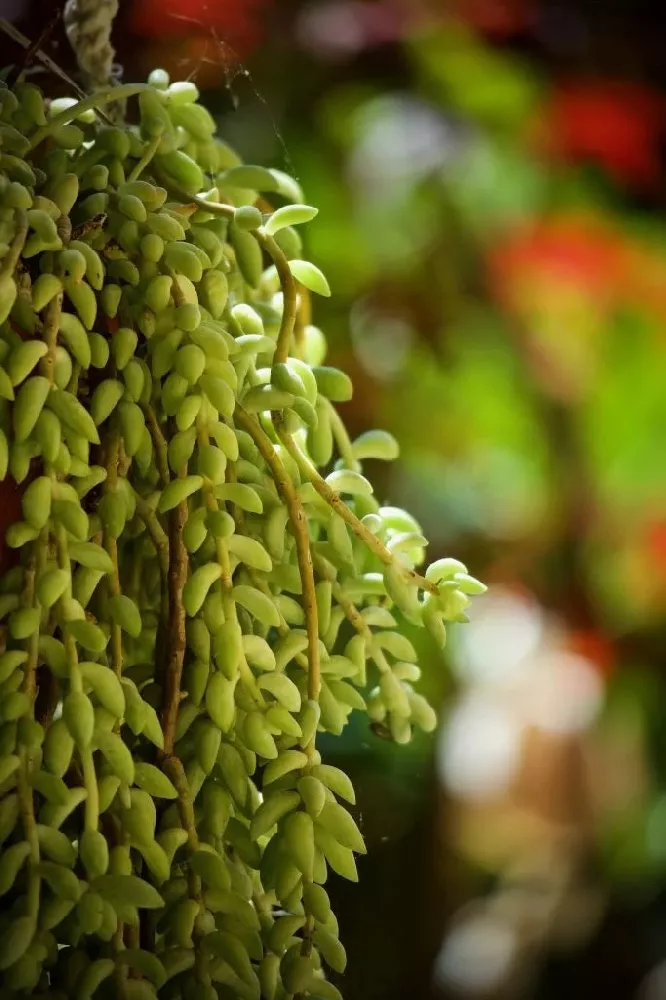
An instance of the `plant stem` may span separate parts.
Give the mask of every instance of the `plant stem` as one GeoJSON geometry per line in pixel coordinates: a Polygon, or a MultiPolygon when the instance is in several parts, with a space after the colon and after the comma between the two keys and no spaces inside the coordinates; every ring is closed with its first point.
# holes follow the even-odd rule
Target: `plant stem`
{"type": "MultiPolygon", "coordinates": [[[[221,570],[222,604],[226,620],[237,622],[236,604],[233,598],[233,585],[228,547],[226,541],[222,538],[215,538],[216,556],[221,570]]],[[[251,693],[258,706],[264,706],[264,698],[245,656],[243,653],[239,665],[241,679],[251,693]]],[[[205,483],[203,488],[207,507],[209,511],[214,512],[219,510],[220,506],[212,485],[205,483]]],[[[205,426],[200,426],[197,433],[200,445],[204,446],[209,443],[209,436],[205,426]]]]}
{"type": "MultiPolygon", "coordinates": [[[[309,459],[302,452],[292,437],[284,431],[278,431],[280,439],[301,470],[320,495],[349,526],[355,535],[387,566],[396,565],[396,559],[380,539],[369,530],[320,475],[309,459]]],[[[420,588],[436,595],[440,592],[437,585],[406,566],[399,566],[407,581],[420,588]]]]}
{"type": "Polygon", "coordinates": [[[142,495],[134,491],[137,514],[144,524],[156,549],[161,574],[166,578],[169,568],[169,561],[168,538],[161,525],[155,511],[142,495]]]}
{"type": "Polygon", "coordinates": [[[171,478],[169,470],[167,448],[167,444],[153,407],[149,404],[145,404],[143,408],[145,414],[155,450],[157,468],[161,479],[164,486],[169,483],[171,478]]]}
{"type": "Polygon", "coordinates": [[[190,194],[173,181],[165,172],[158,167],[155,171],[157,177],[169,191],[172,195],[184,204],[192,204],[205,211],[215,214],[223,215],[228,219],[233,219],[235,212],[234,207],[228,204],[213,202],[195,194],[190,194]]]}
{"type": "Polygon", "coordinates": [[[40,371],[43,377],[47,378],[51,387],[54,383],[54,373],[57,338],[64,293],[59,291],[47,306],[42,334],[43,339],[47,346],[47,352],[40,362],[40,371]]]}
{"type": "MultiPolygon", "coordinates": [[[[105,493],[115,493],[117,489],[120,442],[117,433],[112,433],[108,442],[108,451],[106,464],[107,476],[104,486],[105,493]]],[[[113,596],[118,596],[121,592],[118,558],[117,540],[105,529],[103,533],[104,546],[113,564],[113,572],[110,576],[110,589],[113,596]]],[[[114,620],[111,625],[111,648],[113,668],[117,675],[121,677],[123,665],[122,629],[114,620]]]]}
{"type": "Polygon", "coordinates": [[[382,649],[374,641],[374,635],[354,603],[344,592],[325,560],[315,555],[314,559],[318,575],[330,582],[332,586],[332,594],[336,602],[343,610],[347,619],[354,628],[368,642],[370,654],[381,673],[390,672],[390,666],[382,649]]]}
{"type": "Polygon", "coordinates": [[[30,150],[34,150],[42,141],[57,131],[61,127],[72,122],[82,114],[89,110],[94,110],[116,101],[121,101],[145,91],[153,89],[147,84],[126,84],[118,86],[110,86],[79,101],[71,107],[64,110],[54,118],[35,132],[30,141],[30,150]]]}
{"type": "Polygon", "coordinates": [[[129,182],[137,180],[145,168],[150,164],[158,149],[161,141],[161,136],[156,136],[148,145],[143,155],[132,170],[127,178],[129,182]]]}
{"type": "MultiPolygon", "coordinates": [[[[88,748],[79,750],[83,776],[83,783],[86,793],[84,812],[85,829],[97,830],[99,822],[99,794],[92,750],[88,748]]],[[[65,626],[63,638],[69,669],[70,690],[75,691],[83,691],[83,683],[79,665],[76,641],[65,626]]],[[[71,574],[71,565],[68,548],[67,533],[62,524],[56,523],[55,534],[58,567],[71,574]]],[[[71,598],[71,579],[63,597],[71,598]]],[[[50,473],[55,480],[55,474],[50,473]]]]}
{"type": "MultiPolygon", "coordinates": [[[[38,913],[41,881],[36,867],[40,861],[40,848],[36,828],[33,793],[30,781],[30,775],[34,762],[34,752],[26,747],[21,747],[19,753],[20,762],[17,783],[20,814],[25,837],[30,846],[30,863],[28,879],[28,912],[35,920],[38,913]]],[[[25,605],[39,609],[39,604],[36,595],[36,580],[45,563],[48,532],[44,529],[32,545],[31,563],[27,570],[27,581],[23,596],[25,605]]],[[[27,640],[28,653],[23,684],[23,689],[30,702],[28,713],[30,718],[34,718],[34,703],[36,692],[36,672],[38,653],[39,630],[27,640]]]]}
{"type": "Polygon", "coordinates": [[[28,219],[26,209],[15,209],[18,224],[14,237],[0,267],[0,276],[12,275],[18,262],[27,238],[28,228],[28,219]]]}
{"type": "Polygon", "coordinates": [[[306,620],[306,630],[308,638],[308,698],[318,700],[321,683],[317,607],[311,549],[306,515],[295,488],[271,442],[256,420],[237,403],[235,414],[235,419],[251,436],[270,470],[276,486],[288,510],[296,544],[299,569],[303,592],[302,596],[306,620]]]}
{"type": "Polygon", "coordinates": [[[169,515],[169,532],[168,536],[169,556],[168,590],[169,610],[168,635],[168,659],[164,681],[162,716],[162,722],[164,737],[164,753],[170,757],[173,753],[180,700],[182,675],[186,643],[185,620],[185,612],[182,600],[182,592],[188,576],[188,555],[183,540],[183,529],[187,520],[188,510],[186,501],[182,501],[169,515]]]}
{"type": "Polygon", "coordinates": [[[333,436],[338,450],[339,455],[347,469],[356,470],[358,466],[353,454],[352,444],[343,421],[336,409],[330,401],[326,399],[326,403],[331,423],[333,436]]]}
{"type": "MultiPolygon", "coordinates": [[[[36,49],[33,53],[34,58],[38,61],[48,70],[68,85],[78,96],[82,98],[86,96],[83,90],[44,52],[40,49],[36,49]]],[[[32,49],[32,42],[27,38],[12,24],[3,18],[0,18],[0,30],[19,45],[25,49],[32,49]]],[[[107,121],[106,116],[100,113],[107,121]]]]}
{"type": "MultiPolygon", "coordinates": [[[[285,362],[289,355],[298,308],[298,298],[296,284],[286,257],[273,238],[260,229],[252,230],[252,234],[260,245],[272,258],[280,279],[283,295],[283,313],[274,356],[273,363],[285,362]]],[[[200,209],[216,214],[223,215],[229,219],[233,219],[236,210],[231,206],[209,201],[197,195],[191,195],[175,184],[162,172],[158,172],[159,178],[174,196],[186,204],[193,203],[200,209]]]]}
{"type": "Polygon", "coordinates": [[[163,763],[164,769],[179,794],[179,803],[182,825],[188,835],[188,845],[193,852],[199,849],[199,839],[196,826],[193,804],[189,786],[182,762],[175,754],[165,757],[163,763]]]}
{"type": "Polygon", "coordinates": [[[260,245],[270,256],[274,263],[281,283],[283,298],[283,308],[280,328],[278,334],[275,352],[273,358],[273,364],[283,363],[287,361],[291,348],[298,307],[298,299],[296,283],[290,268],[288,260],[272,236],[267,235],[260,229],[252,232],[260,245]]]}
{"type": "Polygon", "coordinates": [[[300,287],[298,298],[299,302],[294,330],[294,356],[302,360],[305,348],[305,331],[307,327],[311,322],[311,298],[309,290],[303,286],[300,287]]]}
{"type": "MultiPolygon", "coordinates": [[[[179,812],[182,825],[188,836],[187,844],[190,851],[194,852],[198,850],[200,845],[191,793],[184,767],[180,758],[173,754],[163,758],[163,768],[178,793],[179,812]]],[[[188,873],[189,894],[191,898],[199,900],[201,896],[201,879],[190,869],[188,873]]]]}

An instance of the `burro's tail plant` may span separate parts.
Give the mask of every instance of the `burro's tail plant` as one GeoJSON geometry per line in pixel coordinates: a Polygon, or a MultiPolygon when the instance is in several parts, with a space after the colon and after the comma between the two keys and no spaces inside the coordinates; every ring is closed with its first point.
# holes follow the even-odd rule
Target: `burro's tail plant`
{"type": "Polygon", "coordinates": [[[398,617],[426,627],[442,645],[447,621],[463,620],[469,596],[484,589],[457,561],[444,558],[419,574],[426,542],[412,516],[377,501],[361,467],[366,458],[395,459],[398,446],[388,433],[372,430],[351,442],[334,405],[352,396],[349,377],[324,363],[325,339],[309,318],[309,292],[329,294],[325,277],[302,254],[297,225],[314,218],[294,181],[279,171],[244,165],[220,138],[192,83],[172,83],[158,70],[146,85],[121,85],[82,100],[47,100],[32,84],[0,85],[0,477],[22,491],[22,519],[8,528],[7,541],[17,558],[0,579],[0,996],[198,1000],[341,996],[324,970],[344,971],[345,955],[325,886],[330,872],[354,881],[365,842],[349,810],[355,795],[347,775],[320,759],[318,732],[341,733],[352,711],[364,712],[396,742],[407,743],[414,727],[432,731],[436,714],[412,685],[420,679],[414,649],[397,627],[398,617]],[[107,124],[104,105],[129,98],[127,128],[107,124]]]}

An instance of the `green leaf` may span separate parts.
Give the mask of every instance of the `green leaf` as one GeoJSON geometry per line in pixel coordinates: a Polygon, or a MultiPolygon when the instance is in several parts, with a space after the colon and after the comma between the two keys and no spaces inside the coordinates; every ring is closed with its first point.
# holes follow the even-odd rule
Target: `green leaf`
{"type": "Polygon", "coordinates": [[[332,294],[327,280],[321,270],[309,261],[301,260],[289,260],[289,267],[295,279],[311,291],[317,294],[328,297],[332,294]]]}
{"type": "Polygon", "coordinates": [[[159,909],[165,905],[163,898],[151,884],[134,875],[125,875],[109,874],[100,877],[92,883],[91,888],[114,907],[118,905],[122,907],[131,906],[143,909],[159,909]]]}

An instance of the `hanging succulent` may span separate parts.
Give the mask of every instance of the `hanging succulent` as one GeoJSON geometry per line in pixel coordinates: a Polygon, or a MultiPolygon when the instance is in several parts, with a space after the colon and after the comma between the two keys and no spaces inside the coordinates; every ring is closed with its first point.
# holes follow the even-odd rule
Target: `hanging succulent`
{"type": "Polygon", "coordinates": [[[341,733],[352,711],[366,711],[397,743],[409,742],[413,726],[432,731],[436,714],[412,685],[420,677],[412,645],[397,629],[396,612],[445,641],[445,622],[463,620],[469,596],[484,590],[456,560],[440,560],[419,575],[426,541],[407,512],[379,505],[361,468],[365,458],[395,459],[398,447],[390,435],[374,430],[351,442],[334,405],[352,395],[347,375],[324,364],[325,336],[305,319],[308,292],[328,294],[326,279],[302,257],[297,225],[314,218],[295,181],[278,171],[243,165],[220,138],[192,83],[174,83],[157,70],[146,85],[119,86],[82,100],[46,100],[33,84],[0,85],[0,479],[21,484],[23,517],[6,534],[19,559],[0,579],[0,973],[3,996],[167,998],[339,997],[323,968],[344,971],[345,954],[324,886],[330,870],[353,881],[364,840],[345,803],[355,803],[348,776],[322,761],[315,744],[317,732],[341,733]],[[138,97],[137,125],[114,127],[101,118],[106,103],[138,97]]]}

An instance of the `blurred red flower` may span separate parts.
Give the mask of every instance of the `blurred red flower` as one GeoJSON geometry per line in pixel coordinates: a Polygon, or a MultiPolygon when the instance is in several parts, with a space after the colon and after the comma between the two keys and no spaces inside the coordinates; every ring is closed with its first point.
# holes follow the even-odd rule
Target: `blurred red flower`
{"type": "Polygon", "coordinates": [[[488,257],[490,291],[512,319],[535,376],[547,392],[564,401],[573,402],[590,389],[598,363],[598,349],[606,328],[610,312],[622,302],[635,299],[637,287],[630,285],[635,276],[635,250],[623,233],[608,220],[592,215],[570,213],[536,220],[511,232],[493,247],[488,257]]]}
{"type": "Polygon", "coordinates": [[[538,144],[547,155],[574,160],[589,160],[598,163],[618,182],[646,190],[652,189],[659,180],[662,169],[659,150],[665,123],[665,102],[659,94],[637,83],[599,80],[587,82],[582,81],[563,84],[540,112],[540,120],[535,126],[535,136],[538,144]]]}
{"type": "Polygon", "coordinates": [[[241,56],[247,54],[259,43],[263,34],[264,12],[273,0],[136,0],[132,6],[131,21],[133,30],[140,36],[160,38],[193,35],[217,38],[222,46],[228,46],[241,56]]]}
{"type": "Polygon", "coordinates": [[[456,15],[482,33],[493,38],[502,39],[521,34],[532,26],[534,0],[459,0],[455,5],[456,15]]]}

